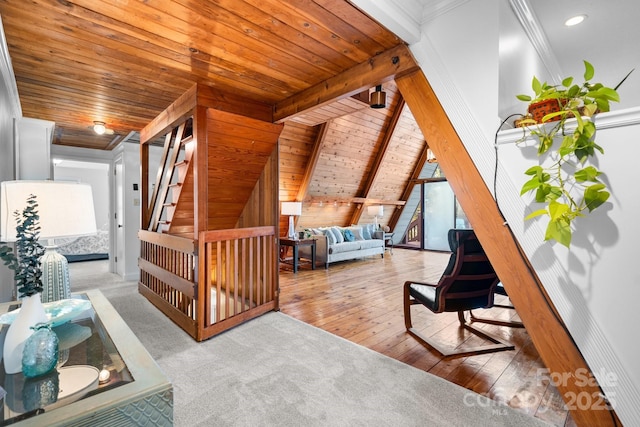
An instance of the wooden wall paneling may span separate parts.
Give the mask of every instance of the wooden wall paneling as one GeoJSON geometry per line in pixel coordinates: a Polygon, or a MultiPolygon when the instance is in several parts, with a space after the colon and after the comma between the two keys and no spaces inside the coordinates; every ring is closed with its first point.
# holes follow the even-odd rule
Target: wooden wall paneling
{"type": "Polygon", "coordinates": [[[303,176],[294,199],[302,201],[306,199],[309,187],[313,179],[316,169],[319,157],[323,150],[325,143],[328,128],[332,122],[324,123],[317,126],[317,131],[310,154],[306,163],[303,176]]]}
{"type": "MultiPolygon", "coordinates": [[[[318,127],[313,127],[290,121],[285,123],[284,127],[279,139],[279,201],[295,201],[301,185],[304,179],[305,169],[317,138],[318,131],[318,127]]],[[[288,217],[280,216],[278,229],[283,233],[288,229],[288,217]]],[[[306,207],[303,203],[303,212],[306,207]]]]}
{"type": "Polygon", "coordinates": [[[329,104],[308,110],[302,114],[293,117],[290,121],[311,126],[318,125],[327,122],[332,119],[345,116],[361,110],[365,110],[369,108],[368,96],[369,92],[368,90],[351,97],[343,98],[329,104]],[[367,100],[363,102],[361,98],[362,94],[366,94],[367,100]]]}
{"type": "Polygon", "coordinates": [[[208,164],[207,175],[207,184],[210,192],[207,205],[208,213],[207,230],[234,228],[250,200],[255,189],[273,152],[277,147],[277,140],[284,126],[209,108],[207,112],[207,160],[208,164]]]}
{"type": "MultiPolygon", "coordinates": [[[[396,104],[395,105],[388,124],[383,130],[380,145],[375,156],[371,169],[365,180],[363,190],[362,188],[361,196],[367,198],[374,183],[377,179],[389,147],[390,142],[395,130],[405,104],[404,99],[400,96],[396,104]]],[[[350,224],[358,224],[362,213],[364,209],[354,209],[350,224]]]]}
{"type": "MultiPolygon", "coordinates": [[[[388,148],[387,154],[381,167],[384,171],[373,184],[369,194],[369,198],[389,199],[393,197],[404,202],[408,199],[401,199],[407,185],[407,177],[411,175],[414,169],[416,160],[420,158],[421,153],[424,149],[424,138],[409,109],[405,106],[399,119],[388,148]]],[[[393,218],[401,212],[400,205],[392,206],[385,210],[381,223],[389,225],[391,229],[393,218]]]]}
{"type": "Polygon", "coordinates": [[[277,146],[272,152],[268,159],[247,203],[246,204],[234,228],[244,228],[264,226],[270,226],[279,227],[278,221],[279,215],[278,191],[279,179],[278,160],[279,152],[277,146]]]}
{"type": "MultiPolygon", "coordinates": [[[[305,202],[308,192],[309,186],[314,177],[319,156],[322,151],[328,128],[330,122],[328,123],[323,123],[317,126],[317,132],[310,155],[309,155],[305,170],[296,195],[295,200],[303,202],[303,214],[295,219],[295,227],[299,224],[301,219],[309,209],[305,202]]],[[[283,230],[287,228],[284,226],[283,230]]]]}
{"type": "Polygon", "coordinates": [[[567,403],[572,403],[571,415],[578,425],[616,426],[616,417],[614,411],[581,409],[579,405],[566,401],[572,396],[578,396],[585,393],[589,396],[597,396],[601,391],[595,380],[586,384],[574,373],[583,371],[593,375],[568,331],[564,328],[563,323],[554,313],[553,305],[546,295],[543,286],[521,251],[517,242],[504,224],[504,220],[489,191],[423,73],[420,71],[400,78],[396,81],[426,139],[438,157],[439,163],[506,289],[542,359],[551,372],[570,374],[557,387],[567,403]]]}

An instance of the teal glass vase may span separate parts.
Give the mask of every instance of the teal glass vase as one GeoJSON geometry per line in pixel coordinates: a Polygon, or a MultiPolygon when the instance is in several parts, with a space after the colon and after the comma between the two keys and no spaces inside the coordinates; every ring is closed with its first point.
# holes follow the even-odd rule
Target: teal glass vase
{"type": "Polygon", "coordinates": [[[23,375],[27,378],[34,378],[51,372],[56,366],[58,358],[58,338],[55,332],[52,331],[50,325],[46,323],[39,323],[32,327],[35,331],[26,341],[23,351],[22,360],[22,369],[23,375]]]}

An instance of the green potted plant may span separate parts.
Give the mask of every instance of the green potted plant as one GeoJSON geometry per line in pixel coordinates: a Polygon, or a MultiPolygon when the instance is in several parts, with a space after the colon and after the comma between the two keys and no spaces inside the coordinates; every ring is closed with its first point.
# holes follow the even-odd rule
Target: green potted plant
{"type": "Polygon", "coordinates": [[[22,351],[26,340],[33,332],[31,327],[48,321],[40,296],[43,289],[41,280],[42,272],[40,265],[40,259],[46,249],[38,242],[40,231],[36,197],[32,195],[27,199],[27,204],[21,213],[16,211],[14,215],[16,220],[16,254],[12,248],[5,245],[0,247],[0,257],[9,268],[14,271],[14,276],[22,302],[22,307],[10,326],[5,338],[3,357],[6,373],[13,374],[22,371],[22,351]]]}
{"type": "MultiPolygon", "coordinates": [[[[521,196],[530,192],[535,192],[535,202],[543,204],[543,207],[527,215],[525,220],[545,215],[550,218],[545,234],[545,240],[554,240],[570,248],[573,221],[605,203],[610,195],[605,185],[598,179],[603,173],[588,161],[598,153],[604,154],[604,149],[595,142],[596,124],[591,118],[599,112],[609,112],[611,102],[619,102],[618,88],[631,72],[614,88],[590,82],[594,76],[594,67],[585,60],[584,82],[576,84],[573,77],[568,77],[563,80],[561,85],[553,86],[539,80],[534,76],[532,81],[533,97],[528,95],[517,95],[517,99],[529,103],[529,113],[534,117],[527,117],[519,121],[519,125],[528,127],[530,136],[536,141],[538,156],[547,155],[544,165],[536,165],[524,171],[530,178],[521,188],[521,196]],[[546,109],[542,118],[537,114],[537,105],[542,102],[553,105],[553,109],[546,109]]],[[[525,135],[519,142],[527,140],[529,136],[525,135]]]]}

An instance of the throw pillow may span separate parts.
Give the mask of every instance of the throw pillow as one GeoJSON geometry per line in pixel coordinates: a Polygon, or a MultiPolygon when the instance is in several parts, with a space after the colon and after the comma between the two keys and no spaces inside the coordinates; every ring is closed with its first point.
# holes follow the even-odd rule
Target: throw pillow
{"type": "Polygon", "coordinates": [[[330,246],[335,244],[336,242],[335,236],[331,230],[332,229],[327,229],[323,231],[325,232],[323,233],[327,236],[328,242],[328,243],[330,246]]]}
{"type": "Polygon", "coordinates": [[[344,232],[344,240],[347,242],[351,242],[355,241],[355,237],[351,230],[349,229],[345,229],[344,232]]]}
{"type": "Polygon", "coordinates": [[[341,231],[338,227],[331,227],[331,229],[329,229],[333,232],[336,242],[337,243],[342,243],[344,242],[344,238],[341,231]]]}
{"type": "Polygon", "coordinates": [[[364,240],[362,227],[358,226],[353,226],[349,228],[352,232],[354,236],[355,240],[364,240]]]}
{"type": "Polygon", "coordinates": [[[362,228],[362,234],[364,239],[367,240],[371,240],[372,237],[370,231],[368,224],[365,224],[362,228]]]}

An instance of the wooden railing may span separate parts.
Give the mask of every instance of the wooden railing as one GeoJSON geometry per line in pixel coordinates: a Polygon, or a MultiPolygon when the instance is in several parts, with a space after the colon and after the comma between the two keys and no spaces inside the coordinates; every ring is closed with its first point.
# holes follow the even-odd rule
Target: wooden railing
{"type": "Polygon", "coordinates": [[[254,317],[278,308],[277,260],[275,226],[200,232],[198,243],[186,238],[141,230],[139,234],[141,244],[139,292],[173,321],[199,342],[254,317]]]}
{"type": "Polygon", "coordinates": [[[141,255],[138,261],[140,272],[139,292],[144,296],[173,321],[195,338],[197,334],[197,310],[196,301],[197,297],[196,266],[197,261],[195,240],[154,232],[139,230],[139,237],[141,244],[141,255]]]}
{"type": "Polygon", "coordinates": [[[278,308],[277,261],[275,226],[206,231],[199,233],[199,251],[202,264],[198,309],[205,315],[198,318],[201,339],[205,339],[256,316],[278,308]]]}
{"type": "Polygon", "coordinates": [[[412,242],[420,242],[420,230],[422,221],[421,217],[419,217],[410,223],[405,237],[407,243],[412,242]]]}

